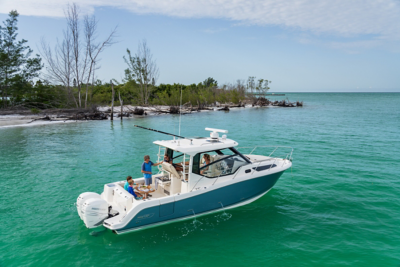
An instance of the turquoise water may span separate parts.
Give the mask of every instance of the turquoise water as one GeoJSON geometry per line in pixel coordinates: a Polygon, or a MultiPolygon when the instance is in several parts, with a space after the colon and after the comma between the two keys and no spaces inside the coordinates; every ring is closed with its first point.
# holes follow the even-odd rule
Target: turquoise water
{"type": "Polygon", "coordinates": [[[185,136],[206,136],[205,127],[229,129],[228,137],[239,142],[239,146],[272,145],[290,146],[294,148],[293,168],[285,173],[269,193],[255,202],[232,210],[142,231],[119,235],[106,231],[86,229],[77,214],[74,204],[78,195],[86,191],[101,192],[105,183],[122,179],[128,175],[140,177],[140,166],[143,154],[150,154],[154,159],[158,150],[151,141],[170,138],[163,135],[134,128],[133,124],[178,133],[179,116],[162,116],[110,121],[88,122],[20,128],[0,128],[0,266],[112,266],[119,264],[155,266],[161,265],[172,266],[310,266],[400,266],[400,194],[399,177],[400,148],[398,140],[400,135],[400,94],[305,93],[285,95],[292,101],[301,100],[305,102],[304,108],[258,108],[224,112],[210,112],[183,116],[181,134],[185,136]]]}

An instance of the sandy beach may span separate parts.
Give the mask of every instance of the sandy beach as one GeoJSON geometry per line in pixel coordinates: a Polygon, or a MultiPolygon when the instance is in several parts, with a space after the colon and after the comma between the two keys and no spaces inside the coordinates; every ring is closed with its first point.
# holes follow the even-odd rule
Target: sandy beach
{"type": "MultiPolygon", "coordinates": [[[[57,110],[53,110],[51,111],[44,111],[38,114],[27,114],[26,115],[27,111],[20,112],[23,114],[16,113],[11,115],[0,115],[0,128],[17,127],[26,127],[42,125],[65,123],[79,122],[88,121],[86,120],[73,120],[65,118],[66,114],[61,113],[57,113],[57,110]],[[47,116],[52,120],[40,120],[40,118],[43,118],[47,116]]],[[[168,113],[170,106],[153,106],[149,107],[135,106],[126,105],[128,106],[124,106],[123,112],[133,111],[135,108],[144,109],[146,115],[133,115],[129,117],[124,117],[124,119],[131,119],[136,117],[151,116],[155,116],[172,115],[168,113]]],[[[182,114],[193,114],[201,112],[211,112],[218,111],[218,107],[209,107],[209,110],[189,111],[182,108],[182,114]]],[[[114,120],[119,119],[119,115],[121,111],[121,106],[114,106],[114,120]]],[[[261,108],[258,106],[253,106],[248,104],[244,107],[231,107],[230,110],[237,110],[245,108],[261,108]]],[[[97,107],[99,112],[107,112],[112,109],[108,106],[101,107],[97,107]]],[[[270,108],[278,108],[275,106],[264,106],[270,108]]]]}
{"type": "Polygon", "coordinates": [[[68,123],[76,122],[78,121],[69,120],[65,120],[54,117],[48,116],[52,119],[51,121],[41,120],[35,120],[43,117],[43,115],[39,114],[35,115],[33,114],[28,116],[26,115],[6,115],[0,116],[0,128],[19,127],[27,127],[34,126],[51,124],[68,123]]]}
{"type": "MultiPolygon", "coordinates": [[[[64,123],[81,122],[86,120],[71,120],[67,119],[61,114],[54,114],[54,111],[50,112],[51,113],[45,111],[41,113],[37,114],[25,114],[28,112],[25,111],[20,114],[16,110],[15,114],[9,115],[0,115],[0,128],[19,127],[26,127],[42,125],[55,124],[64,123]],[[44,116],[48,116],[51,120],[40,120],[40,118],[46,117],[44,116]]],[[[163,113],[159,111],[167,112],[169,110],[169,106],[163,106],[143,107],[139,106],[136,108],[141,108],[145,110],[146,115],[134,115],[131,117],[124,117],[124,119],[128,119],[137,117],[148,116],[152,116],[169,115],[169,113],[163,113]]],[[[120,106],[114,106],[114,119],[119,119],[118,116],[120,114],[121,108],[120,106]]],[[[112,108],[105,106],[97,108],[99,112],[106,112],[112,108]]],[[[124,106],[123,112],[126,112],[130,110],[134,110],[135,106],[130,106],[124,106]]],[[[198,112],[208,112],[217,110],[202,110],[198,112]]],[[[197,111],[191,113],[197,113],[197,111]]]]}

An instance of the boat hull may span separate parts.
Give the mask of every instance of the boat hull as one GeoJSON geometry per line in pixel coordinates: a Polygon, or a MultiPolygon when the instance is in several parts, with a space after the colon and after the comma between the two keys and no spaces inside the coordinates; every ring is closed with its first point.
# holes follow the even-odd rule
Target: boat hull
{"type": "Polygon", "coordinates": [[[265,194],[273,187],[284,171],[242,181],[197,195],[192,197],[179,200],[174,202],[147,208],[139,212],[125,227],[113,230],[119,234],[137,230],[141,230],[147,228],[182,220],[189,219],[195,216],[200,216],[226,209],[238,207],[252,202],[261,197],[265,194]]]}

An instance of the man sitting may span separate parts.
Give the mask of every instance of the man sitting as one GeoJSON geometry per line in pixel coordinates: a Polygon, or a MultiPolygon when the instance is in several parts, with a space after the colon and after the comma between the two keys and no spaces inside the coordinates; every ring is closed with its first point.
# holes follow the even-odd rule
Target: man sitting
{"type": "MultiPolygon", "coordinates": [[[[133,181],[134,182],[133,178],[131,176],[127,176],[126,180],[128,181],[125,182],[124,189],[129,192],[129,181],[133,181]]],[[[142,197],[142,195],[140,193],[136,192],[135,193],[138,197],[142,197]]],[[[134,187],[138,184],[134,183],[133,184],[133,188],[136,188],[134,187]]]]}
{"type": "Polygon", "coordinates": [[[142,199],[141,195],[140,197],[135,194],[134,189],[133,187],[134,183],[133,179],[130,179],[128,183],[129,183],[128,189],[127,191],[134,196],[136,200],[140,200],[142,199]]]}
{"type": "MultiPolygon", "coordinates": [[[[177,171],[183,171],[183,168],[182,163],[173,163],[172,159],[170,159],[168,155],[165,155],[164,158],[164,162],[170,163],[177,171]]],[[[185,162],[185,165],[189,165],[189,162],[185,162]]]]}
{"type": "Polygon", "coordinates": [[[131,176],[127,176],[126,180],[127,180],[124,185],[124,189],[127,191],[128,191],[129,183],[130,180],[133,180],[131,176]]]}

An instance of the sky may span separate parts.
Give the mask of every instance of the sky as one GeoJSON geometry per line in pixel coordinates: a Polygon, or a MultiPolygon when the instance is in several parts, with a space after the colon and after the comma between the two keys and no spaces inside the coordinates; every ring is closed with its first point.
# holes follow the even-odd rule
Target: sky
{"type": "MultiPolygon", "coordinates": [[[[82,16],[87,14],[96,16],[98,22],[98,41],[102,40],[117,26],[116,43],[106,49],[101,55],[101,67],[96,74],[100,80],[106,82],[113,78],[121,82],[127,66],[123,59],[127,48],[136,53],[139,41],[146,40],[157,63],[160,73],[157,83],[178,83],[187,84],[198,83],[212,76],[219,84],[234,83],[239,79],[245,80],[250,76],[271,80],[271,92],[400,92],[400,0],[394,0],[220,0],[86,0],[77,2],[82,16]]],[[[28,45],[38,54],[42,37],[52,45],[63,38],[63,32],[66,28],[64,11],[70,2],[66,0],[0,0],[0,21],[4,21],[11,10],[17,10],[20,15],[18,24],[19,30],[18,38],[28,40],[28,45]]]]}

